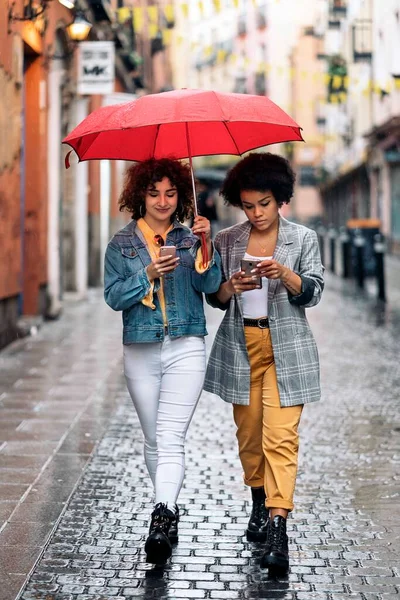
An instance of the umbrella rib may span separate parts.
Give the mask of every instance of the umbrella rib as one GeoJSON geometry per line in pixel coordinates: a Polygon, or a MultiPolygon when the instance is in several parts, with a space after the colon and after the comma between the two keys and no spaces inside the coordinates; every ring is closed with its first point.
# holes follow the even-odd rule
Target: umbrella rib
{"type": "Polygon", "coordinates": [[[160,128],[160,124],[157,124],[157,128],[154,140],[153,150],[152,154],[153,158],[155,154],[155,150],[158,136],[160,128]]]}
{"type": "Polygon", "coordinates": [[[225,121],[223,121],[223,123],[227,131],[235,146],[238,155],[241,156],[242,153],[240,151],[237,145],[235,140],[232,135],[228,127],[227,126],[227,122],[225,121]]]}

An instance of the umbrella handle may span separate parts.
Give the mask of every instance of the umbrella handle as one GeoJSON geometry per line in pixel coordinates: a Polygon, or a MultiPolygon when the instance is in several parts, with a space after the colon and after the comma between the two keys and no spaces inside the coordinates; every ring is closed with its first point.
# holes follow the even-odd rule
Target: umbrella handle
{"type": "MultiPolygon", "coordinates": [[[[186,121],[185,125],[186,131],[186,135],[188,151],[188,155],[190,167],[193,192],[194,212],[194,216],[198,216],[196,192],[192,160],[192,157],[188,124],[186,121]]],[[[201,234],[202,264],[203,268],[207,267],[209,260],[208,252],[205,233],[203,231],[201,234]]]]}
{"type": "Polygon", "coordinates": [[[204,232],[202,232],[201,235],[201,244],[202,254],[203,264],[203,268],[206,268],[209,261],[208,251],[207,246],[206,237],[204,232]]]}

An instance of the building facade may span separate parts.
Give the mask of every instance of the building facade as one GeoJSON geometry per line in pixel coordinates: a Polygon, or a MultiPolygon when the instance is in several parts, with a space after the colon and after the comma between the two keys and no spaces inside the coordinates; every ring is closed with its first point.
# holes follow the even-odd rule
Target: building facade
{"type": "Polygon", "coordinates": [[[139,95],[171,86],[171,73],[168,64],[166,47],[160,43],[160,33],[165,27],[165,11],[159,10],[157,3],[134,0],[125,6],[103,0],[47,1],[29,2],[0,0],[0,87],[4,96],[0,106],[0,124],[2,131],[0,147],[0,227],[2,242],[0,246],[0,348],[24,333],[31,322],[42,318],[55,319],[61,313],[64,293],[71,291],[78,298],[84,298],[89,286],[101,284],[104,251],[110,235],[127,220],[118,210],[118,200],[125,167],[124,163],[101,161],[79,163],[71,155],[71,169],[65,170],[64,161],[68,149],[61,145],[63,137],[92,111],[106,104],[126,101],[139,95]],[[79,12],[92,24],[88,41],[111,42],[115,50],[112,85],[108,93],[79,93],[78,68],[79,43],[71,40],[68,27],[79,12]]]}

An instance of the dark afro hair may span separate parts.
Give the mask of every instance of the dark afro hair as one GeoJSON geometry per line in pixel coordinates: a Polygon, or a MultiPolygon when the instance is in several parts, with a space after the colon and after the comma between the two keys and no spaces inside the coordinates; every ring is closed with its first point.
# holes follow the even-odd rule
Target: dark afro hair
{"type": "Polygon", "coordinates": [[[228,173],[224,181],[221,192],[226,204],[242,207],[240,193],[244,190],[258,191],[263,192],[267,190],[271,192],[276,200],[279,207],[290,202],[294,189],[295,175],[288,161],[281,156],[270,153],[251,153],[236,164],[228,173]]]}
{"type": "Polygon", "coordinates": [[[125,210],[132,213],[132,218],[137,220],[145,215],[145,198],[148,188],[161,181],[164,177],[168,178],[173,186],[176,186],[178,193],[178,205],[173,217],[181,222],[190,217],[193,211],[193,193],[190,166],[173,159],[167,158],[160,159],[150,159],[143,162],[137,163],[127,169],[123,190],[119,199],[120,211],[125,210]]]}

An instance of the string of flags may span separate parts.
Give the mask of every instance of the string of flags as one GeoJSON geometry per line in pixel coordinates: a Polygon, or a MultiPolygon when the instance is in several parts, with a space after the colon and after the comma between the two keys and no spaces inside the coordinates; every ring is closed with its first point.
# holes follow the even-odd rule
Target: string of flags
{"type": "MultiPolygon", "coordinates": [[[[198,42],[186,40],[183,35],[174,33],[172,27],[179,11],[184,18],[189,18],[189,1],[184,1],[177,4],[168,3],[162,6],[153,5],[144,7],[133,6],[116,9],[116,17],[121,24],[131,21],[135,32],[139,34],[145,30],[150,39],[161,35],[164,46],[169,46],[173,40],[178,47],[184,44],[186,49],[193,53],[195,59],[199,62],[212,60],[213,64],[222,65],[229,63],[233,65],[239,64],[242,68],[258,73],[273,74],[292,79],[300,74],[292,67],[287,67],[242,56],[225,48],[211,45],[202,45],[198,42]]],[[[400,90],[400,78],[390,78],[383,85],[381,80],[377,81],[365,78],[361,81],[356,77],[333,75],[319,71],[313,72],[302,70],[300,76],[304,80],[315,83],[322,82],[325,86],[329,86],[330,93],[326,101],[330,103],[341,103],[346,101],[348,87],[355,86],[365,95],[388,93],[394,90],[400,90]]],[[[199,13],[203,15],[210,6],[218,13],[229,6],[238,9],[244,4],[245,0],[191,0],[190,6],[196,5],[199,13]]],[[[247,0],[256,7],[261,0],[247,0]]],[[[283,2],[286,0],[269,0],[273,2],[283,2]]]]}

